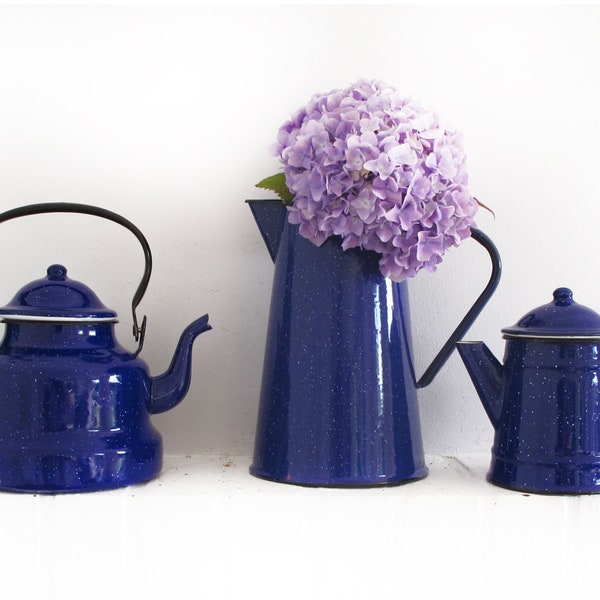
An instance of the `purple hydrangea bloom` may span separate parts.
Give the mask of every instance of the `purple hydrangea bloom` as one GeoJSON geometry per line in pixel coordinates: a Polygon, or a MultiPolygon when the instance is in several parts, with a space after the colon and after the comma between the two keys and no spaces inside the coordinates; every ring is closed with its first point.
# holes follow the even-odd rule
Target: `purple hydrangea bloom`
{"type": "Polygon", "coordinates": [[[435,115],[412,101],[401,97],[396,90],[380,81],[360,80],[346,89],[315,96],[280,128],[273,151],[283,161],[286,183],[295,200],[288,208],[290,222],[299,225],[300,234],[320,246],[329,236],[341,236],[343,248],[361,247],[381,253],[380,267],[383,274],[396,282],[414,276],[421,268],[433,272],[446,250],[469,236],[478,204],[469,192],[465,158],[457,132],[442,127],[435,115]]]}

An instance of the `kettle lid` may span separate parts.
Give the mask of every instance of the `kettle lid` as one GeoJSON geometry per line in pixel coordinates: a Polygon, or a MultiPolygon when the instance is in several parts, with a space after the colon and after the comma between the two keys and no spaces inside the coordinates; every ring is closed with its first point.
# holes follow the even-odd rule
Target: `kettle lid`
{"type": "Polygon", "coordinates": [[[525,315],[515,325],[501,330],[505,337],[550,338],[577,339],[600,338],[600,314],[574,301],[572,291],[564,286],[555,290],[553,294],[553,301],[549,303],[536,308],[525,315]]]}
{"type": "Polygon", "coordinates": [[[0,319],[14,321],[117,321],[117,313],[105,307],[98,297],[88,286],[67,277],[67,270],[64,266],[56,264],[48,267],[46,277],[29,283],[20,289],[8,305],[0,308],[0,319]]]}

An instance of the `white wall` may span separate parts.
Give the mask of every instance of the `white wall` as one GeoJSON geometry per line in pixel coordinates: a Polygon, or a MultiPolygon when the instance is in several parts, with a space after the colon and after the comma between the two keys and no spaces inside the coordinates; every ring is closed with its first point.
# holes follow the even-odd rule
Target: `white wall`
{"type": "MultiPolygon", "coordinates": [[[[464,133],[473,193],[495,211],[496,219],[481,211],[478,223],[496,242],[503,257],[504,275],[498,291],[467,337],[487,340],[497,355],[503,352],[499,328],[512,324],[531,307],[548,302],[555,286],[571,285],[578,301],[600,310],[600,282],[597,276],[598,210],[600,8],[534,7],[525,8],[368,6],[240,7],[1,7],[0,12],[0,210],[32,202],[67,201],[97,204],[121,213],[142,228],[152,246],[155,262],[153,277],[141,310],[150,318],[144,357],[155,374],[166,367],[181,329],[196,317],[208,311],[214,330],[198,339],[194,354],[194,379],[189,395],[179,407],[154,419],[165,438],[166,452],[240,452],[251,451],[259,391],[272,266],[243,200],[263,196],[253,184],[280,167],[267,151],[280,124],[315,92],[345,86],[360,77],[379,77],[423,102],[464,133]]],[[[73,215],[52,215],[2,224],[0,304],[8,301],[19,286],[42,275],[50,262],[65,262],[72,276],[91,285],[106,303],[120,312],[119,339],[131,348],[129,302],[142,268],[141,252],[130,234],[107,222],[73,215]]],[[[470,241],[451,253],[437,275],[422,274],[411,283],[417,364],[423,369],[488,278],[485,255],[470,241]]],[[[426,452],[446,454],[487,451],[493,434],[458,357],[453,356],[435,382],[420,394],[426,452]]]]}

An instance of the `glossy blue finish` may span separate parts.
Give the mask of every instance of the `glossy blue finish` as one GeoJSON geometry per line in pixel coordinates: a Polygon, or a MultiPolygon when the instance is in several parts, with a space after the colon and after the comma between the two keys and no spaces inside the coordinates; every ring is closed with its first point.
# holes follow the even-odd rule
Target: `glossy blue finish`
{"type": "Polygon", "coordinates": [[[553,293],[553,300],[547,304],[538,307],[523,316],[515,325],[502,329],[502,333],[507,337],[538,337],[542,338],[553,337],[566,338],[580,336],[587,338],[594,337],[600,338],[600,315],[593,310],[576,302],[570,289],[564,287],[556,289],[553,293]]]}
{"type": "Polygon", "coordinates": [[[6,323],[5,335],[0,346],[0,489],[25,492],[78,492],[103,490],[146,481],[158,474],[162,464],[162,444],[160,435],[151,424],[150,415],[170,409],[182,400],[189,388],[192,343],[199,334],[211,328],[206,314],[188,326],[181,336],[169,369],[159,377],[150,378],[147,367],[138,356],[143,346],[147,317],[139,324],[136,310],[146,291],[152,270],[152,254],[145,236],[133,223],[116,213],[91,205],[58,202],[26,205],[0,213],[0,223],[22,217],[45,213],[78,213],[107,219],[128,229],[139,240],[144,256],[144,273],[132,299],[133,334],[138,346],[136,353],[128,352],[115,341],[113,327],[118,315],[106,307],[89,287],[68,277],[64,265],[50,265],[46,277],[23,286],[8,305],[0,309],[0,319],[6,323]]]}
{"type": "Polygon", "coordinates": [[[115,312],[105,307],[95,293],[87,286],[68,277],[66,267],[56,264],[48,267],[46,277],[29,283],[21,288],[9,303],[0,309],[0,317],[9,316],[25,318],[38,318],[111,320],[116,321],[117,316],[115,312]]]}
{"type": "Polygon", "coordinates": [[[2,383],[0,387],[0,489],[39,492],[69,492],[92,491],[123,486],[148,480],[157,475],[162,465],[162,440],[149,418],[151,382],[145,363],[114,342],[112,324],[83,324],[27,323],[9,322],[0,349],[0,371],[2,383]]]}
{"type": "MultiPolygon", "coordinates": [[[[343,252],[338,239],[330,238],[320,248],[298,234],[298,227],[287,223],[285,207],[278,201],[248,201],[275,265],[253,461],[250,470],[253,475],[280,482],[319,486],[370,486],[399,484],[424,477],[427,473],[424,459],[417,399],[417,384],[410,354],[411,336],[406,283],[394,283],[380,275],[378,254],[357,248],[343,252]]],[[[438,370],[454,346],[453,342],[449,351],[438,359],[438,370]]]]}
{"type": "Polygon", "coordinates": [[[162,413],[175,407],[185,397],[191,382],[191,366],[193,343],[198,335],[211,329],[208,320],[208,315],[204,315],[187,326],[180,336],[177,346],[169,367],[162,375],[152,378],[151,396],[149,409],[152,414],[162,413]]]}
{"type": "Polygon", "coordinates": [[[574,302],[569,289],[561,288],[555,292],[553,301],[528,313],[515,326],[502,330],[507,341],[503,366],[481,342],[460,342],[458,348],[495,429],[491,465],[487,476],[489,481],[500,486],[527,492],[558,494],[600,493],[600,339],[599,333],[600,315],[574,302]]]}
{"type": "Polygon", "coordinates": [[[89,288],[68,278],[64,266],[54,265],[49,268],[47,277],[24,286],[8,306],[0,309],[0,314],[6,323],[5,335],[0,346],[0,489],[16,491],[49,493],[95,491],[119,487],[150,480],[158,474],[162,465],[162,438],[150,421],[150,414],[167,410],[180,402],[189,388],[191,347],[196,336],[210,328],[206,315],[191,324],[182,334],[170,368],[160,377],[152,378],[144,361],[118,344],[113,337],[116,313],[105,308],[89,288]]]}
{"type": "Polygon", "coordinates": [[[401,482],[426,476],[413,369],[409,354],[408,308],[405,284],[393,284],[379,274],[378,255],[356,249],[344,253],[338,241],[331,239],[319,248],[297,234],[297,228],[285,225],[276,263],[255,448],[251,473],[269,479],[311,485],[366,485],[401,482]]]}

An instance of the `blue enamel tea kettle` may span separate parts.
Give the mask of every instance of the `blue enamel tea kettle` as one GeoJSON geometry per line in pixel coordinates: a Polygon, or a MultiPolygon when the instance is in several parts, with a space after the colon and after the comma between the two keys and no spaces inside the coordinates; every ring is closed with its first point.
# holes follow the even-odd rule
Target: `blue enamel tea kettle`
{"type": "Polygon", "coordinates": [[[181,401],[189,388],[192,343],[199,334],[210,329],[208,314],[191,323],[182,334],[170,366],[162,376],[150,377],[147,366],[138,356],[143,344],[146,318],[138,323],[136,309],[146,290],[151,273],[152,259],[148,243],[140,230],[120,215],[94,206],[66,203],[46,203],[21,207],[0,214],[0,222],[33,214],[63,212],[88,214],[110,220],[129,229],[142,245],[145,257],[145,271],[132,303],[134,336],[139,345],[135,354],[128,351],[113,338],[117,314],[103,305],[95,293],[85,285],[68,277],[66,267],[51,264],[45,277],[25,285],[6,306],[0,308],[0,318],[5,324],[5,334],[0,346],[0,489],[27,492],[82,492],[115,488],[150,480],[158,474],[162,466],[162,439],[150,420],[150,415],[168,410],[181,401]]]}
{"type": "Polygon", "coordinates": [[[552,301],[529,312],[513,326],[502,330],[506,345],[504,364],[500,363],[482,342],[458,342],[457,347],[495,430],[491,464],[487,477],[489,481],[497,485],[526,492],[574,494],[600,492],[600,314],[574,301],[572,292],[567,287],[554,290],[552,301]]]}

